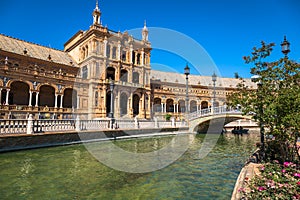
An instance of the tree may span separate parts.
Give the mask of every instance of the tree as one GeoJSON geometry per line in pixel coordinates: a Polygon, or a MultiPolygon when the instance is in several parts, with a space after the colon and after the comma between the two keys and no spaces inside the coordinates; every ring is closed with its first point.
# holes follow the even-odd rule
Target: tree
{"type": "Polygon", "coordinates": [[[234,78],[237,79],[241,78],[238,73],[239,72],[235,72],[234,74],[234,78]]]}
{"type": "Polygon", "coordinates": [[[238,91],[230,96],[228,100],[228,105],[235,105],[240,104],[243,108],[244,114],[255,113],[254,118],[261,124],[263,124],[266,130],[266,135],[273,135],[274,138],[267,137],[266,148],[266,159],[276,159],[282,162],[287,161],[293,161],[300,160],[299,153],[299,147],[297,147],[297,140],[299,136],[300,124],[300,64],[291,60],[289,60],[287,56],[276,61],[270,62],[266,61],[267,57],[271,54],[274,43],[267,44],[261,41],[261,47],[259,48],[254,47],[251,56],[245,56],[244,59],[247,64],[251,64],[255,65],[251,69],[251,74],[259,75],[259,78],[255,81],[260,85],[254,90],[246,86],[243,81],[238,86],[238,91]]]}

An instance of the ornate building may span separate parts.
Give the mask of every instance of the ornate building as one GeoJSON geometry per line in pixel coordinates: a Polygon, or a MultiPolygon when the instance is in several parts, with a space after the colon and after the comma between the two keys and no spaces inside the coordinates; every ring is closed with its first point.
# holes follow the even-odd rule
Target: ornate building
{"type": "MultiPolygon", "coordinates": [[[[149,119],[154,115],[164,116],[167,112],[179,118],[185,111],[185,75],[151,70],[150,61],[151,44],[148,40],[148,30],[145,23],[142,33],[142,40],[135,39],[126,32],[115,32],[101,25],[101,12],[97,5],[93,12],[93,23],[87,31],[79,31],[65,43],[63,51],[50,48],[13,38],[0,34],[0,97],[1,101],[0,112],[0,118],[24,118],[31,113],[37,118],[73,118],[75,114],[85,119],[106,118],[111,111],[116,118],[131,118],[135,117],[149,119]]],[[[211,106],[212,92],[211,77],[190,76],[189,88],[189,110],[194,111],[211,106]]],[[[233,91],[238,82],[238,79],[228,79],[220,78],[217,83],[217,102],[221,105],[225,103],[226,95],[233,91]]]]}

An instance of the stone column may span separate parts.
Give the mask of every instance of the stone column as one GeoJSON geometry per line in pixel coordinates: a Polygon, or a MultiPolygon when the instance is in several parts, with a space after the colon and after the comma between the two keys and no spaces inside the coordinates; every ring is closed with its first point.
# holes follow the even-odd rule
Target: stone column
{"type": "Polygon", "coordinates": [[[165,104],[161,103],[161,113],[165,112],[164,111],[164,105],[165,104]]]}
{"type": "Polygon", "coordinates": [[[176,107],[176,111],[178,114],[179,110],[178,112],[179,108],[179,104],[177,102],[176,107]]]}
{"type": "Polygon", "coordinates": [[[10,89],[7,89],[6,92],[6,105],[9,105],[8,99],[9,101],[9,95],[10,89]]]}
{"type": "Polygon", "coordinates": [[[164,113],[168,112],[167,111],[166,106],[167,108],[167,103],[165,101],[164,106],[164,113]]]}
{"type": "Polygon", "coordinates": [[[38,102],[39,96],[39,92],[36,92],[36,103],[35,107],[38,107],[38,102]]]}
{"type": "Polygon", "coordinates": [[[33,134],[33,118],[32,114],[30,114],[27,120],[27,132],[26,130],[27,134],[33,134]]]}
{"type": "Polygon", "coordinates": [[[61,95],[60,99],[61,97],[60,104],[60,108],[63,108],[63,96],[65,95],[61,95]]]}
{"type": "Polygon", "coordinates": [[[104,42],[103,40],[104,46],[104,50],[103,54],[105,58],[107,57],[106,53],[107,55],[107,40],[106,36],[104,42]]]}
{"type": "Polygon", "coordinates": [[[118,52],[117,57],[118,55],[117,60],[121,60],[121,45],[119,40],[118,45],[118,52]]]}
{"type": "Polygon", "coordinates": [[[132,57],[133,53],[133,47],[134,46],[130,45],[130,59],[129,57],[130,64],[133,63],[132,57]]]}
{"type": "Polygon", "coordinates": [[[55,94],[55,106],[53,107],[57,108],[57,100],[58,94],[55,94]]]}
{"type": "Polygon", "coordinates": [[[29,105],[27,105],[31,107],[32,105],[32,91],[29,91],[29,105]]]}
{"type": "Polygon", "coordinates": [[[176,113],[176,104],[173,105],[174,108],[173,113],[176,113]]]}
{"type": "Polygon", "coordinates": [[[144,65],[144,51],[142,51],[141,56],[141,60],[140,58],[141,65],[144,65]]]}
{"type": "Polygon", "coordinates": [[[76,106],[78,110],[80,106],[80,98],[77,93],[77,105],[76,106]]]}

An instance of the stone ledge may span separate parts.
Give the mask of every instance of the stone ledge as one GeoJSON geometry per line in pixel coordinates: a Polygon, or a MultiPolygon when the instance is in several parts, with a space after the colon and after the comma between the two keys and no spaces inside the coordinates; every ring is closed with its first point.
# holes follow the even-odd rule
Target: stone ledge
{"type": "Polygon", "coordinates": [[[259,164],[250,162],[243,167],[237,179],[232,195],[231,200],[240,200],[242,196],[242,193],[240,192],[239,191],[240,188],[247,188],[246,181],[248,181],[252,179],[255,175],[256,176],[260,174],[259,168],[263,165],[261,164],[259,164]]]}

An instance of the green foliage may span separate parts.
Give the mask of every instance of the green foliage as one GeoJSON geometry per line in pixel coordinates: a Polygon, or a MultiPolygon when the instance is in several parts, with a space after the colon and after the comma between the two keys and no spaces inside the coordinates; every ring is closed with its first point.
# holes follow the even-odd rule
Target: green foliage
{"type": "Polygon", "coordinates": [[[263,41],[260,48],[253,47],[252,55],[244,57],[245,63],[254,65],[251,69],[251,74],[255,74],[261,76],[255,81],[258,83],[258,88],[254,90],[247,87],[243,80],[238,86],[238,92],[235,93],[228,98],[228,105],[234,106],[240,104],[242,107],[245,114],[250,112],[255,113],[254,118],[265,127],[266,135],[273,135],[272,140],[267,141],[266,144],[267,159],[277,158],[280,162],[289,161],[299,161],[299,149],[297,146],[297,138],[299,137],[300,123],[300,64],[291,60],[286,57],[280,59],[276,61],[267,62],[267,57],[271,54],[274,44],[265,44],[263,41]]]}
{"type": "Polygon", "coordinates": [[[165,118],[168,122],[171,118],[173,116],[170,114],[166,114],[165,117],[165,118]]]}
{"type": "Polygon", "coordinates": [[[240,188],[239,191],[244,194],[242,199],[256,200],[259,199],[300,199],[300,179],[299,166],[291,162],[284,162],[284,164],[279,164],[277,160],[273,163],[270,163],[265,165],[260,168],[260,175],[250,180],[251,181],[246,180],[247,184],[247,188],[240,188]]]}

